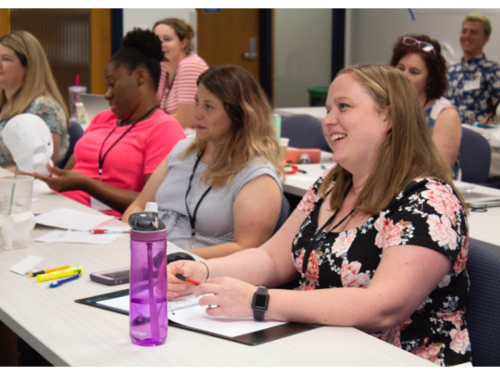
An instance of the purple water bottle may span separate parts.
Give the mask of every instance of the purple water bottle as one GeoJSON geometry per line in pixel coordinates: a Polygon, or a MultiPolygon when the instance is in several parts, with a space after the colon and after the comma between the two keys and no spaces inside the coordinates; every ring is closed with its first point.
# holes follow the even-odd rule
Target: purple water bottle
{"type": "Polygon", "coordinates": [[[129,219],[131,242],[130,294],[130,335],[133,344],[141,346],[157,346],[165,343],[168,328],[167,321],[167,291],[166,268],[166,229],[164,223],[158,219],[158,212],[139,212],[131,215],[129,219]]]}

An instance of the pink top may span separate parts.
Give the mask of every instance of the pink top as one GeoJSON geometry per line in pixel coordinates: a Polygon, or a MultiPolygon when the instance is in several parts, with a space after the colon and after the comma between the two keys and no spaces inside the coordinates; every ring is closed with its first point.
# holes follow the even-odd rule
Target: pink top
{"type": "Polygon", "coordinates": [[[173,114],[177,112],[179,103],[195,103],[195,96],[197,89],[196,82],[201,73],[208,69],[208,66],[202,58],[195,54],[191,54],[183,59],[179,62],[172,86],[168,88],[168,73],[163,65],[162,67],[159,85],[157,93],[157,101],[160,107],[168,113],[173,114]]]}
{"type": "MultiPolygon", "coordinates": [[[[121,189],[140,192],[144,185],[144,175],[153,173],[157,167],[170,152],[177,142],[185,138],[181,125],[171,116],[157,109],[151,117],[136,124],[111,150],[104,159],[102,174],[102,182],[121,189]]],[[[74,151],[75,164],[72,170],[83,174],[96,180],[99,180],[99,152],[103,144],[102,157],[114,143],[130,126],[116,127],[117,119],[112,111],[108,110],[98,113],[91,122],[81,139],[76,143],[74,151]],[[115,130],[104,143],[104,140],[114,128],[115,130]]],[[[83,191],[67,191],[62,194],[85,205],[90,206],[90,195],[83,191]]],[[[122,216],[114,210],[111,214],[122,216]]]]}

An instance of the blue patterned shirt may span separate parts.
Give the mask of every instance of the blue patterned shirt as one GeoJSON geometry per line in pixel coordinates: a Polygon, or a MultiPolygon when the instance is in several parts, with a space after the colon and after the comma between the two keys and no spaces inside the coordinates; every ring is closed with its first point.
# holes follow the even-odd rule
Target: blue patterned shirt
{"type": "Polygon", "coordinates": [[[492,110],[493,101],[500,97],[500,70],[499,65],[495,62],[486,60],[484,53],[482,55],[472,58],[465,64],[462,57],[461,63],[449,66],[447,70],[448,82],[448,89],[446,93],[446,97],[458,110],[462,123],[468,124],[472,124],[476,121],[480,121],[486,117],[492,110]]]}

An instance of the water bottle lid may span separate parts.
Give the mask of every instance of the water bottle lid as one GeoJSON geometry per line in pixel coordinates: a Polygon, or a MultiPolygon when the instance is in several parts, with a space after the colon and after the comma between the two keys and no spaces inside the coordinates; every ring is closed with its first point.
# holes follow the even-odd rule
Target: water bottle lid
{"type": "Polygon", "coordinates": [[[132,231],[145,232],[152,232],[163,231],[166,229],[165,225],[162,220],[158,219],[158,213],[154,212],[139,212],[131,215],[129,219],[129,224],[132,231]]]}
{"type": "Polygon", "coordinates": [[[147,202],[145,209],[145,212],[158,212],[158,203],[156,202],[147,202]]]}

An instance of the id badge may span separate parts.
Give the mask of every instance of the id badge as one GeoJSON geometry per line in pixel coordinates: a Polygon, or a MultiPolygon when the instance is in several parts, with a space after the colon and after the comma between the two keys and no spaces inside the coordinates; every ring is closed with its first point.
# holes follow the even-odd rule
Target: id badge
{"type": "Polygon", "coordinates": [[[90,199],[91,208],[92,208],[98,211],[105,211],[112,210],[112,208],[103,203],[91,196],[90,199]]]}
{"type": "Polygon", "coordinates": [[[480,79],[475,79],[477,80],[470,80],[464,81],[463,91],[471,91],[480,89],[480,83],[481,83],[480,79]]]}

